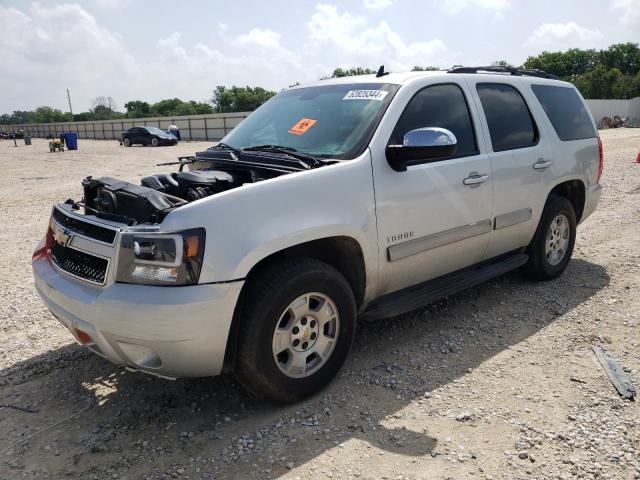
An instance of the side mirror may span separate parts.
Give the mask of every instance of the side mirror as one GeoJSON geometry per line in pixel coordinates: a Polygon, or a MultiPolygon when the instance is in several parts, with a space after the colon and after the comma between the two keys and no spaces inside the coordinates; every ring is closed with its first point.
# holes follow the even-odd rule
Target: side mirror
{"type": "Polygon", "coordinates": [[[457,146],[457,140],[454,134],[447,129],[434,127],[427,127],[409,131],[404,136],[402,145],[388,145],[386,148],[386,156],[391,168],[397,171],[406,171],[408,162],[415,160],[425,160],[449,156],[455,153],[457,146]]]}

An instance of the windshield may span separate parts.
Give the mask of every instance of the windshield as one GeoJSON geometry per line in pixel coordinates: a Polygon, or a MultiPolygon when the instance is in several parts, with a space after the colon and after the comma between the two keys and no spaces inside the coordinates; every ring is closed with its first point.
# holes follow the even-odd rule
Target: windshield
{"type": "Polygon", "coordinates": [[[144,127],[149,133],[158,135],[162,134],[166,134],[166,132],[158,128],[154,127],[146,126],[148,127],[144,127]]]}
{"type": "Polygon", "coordinates": [[[346,159],[356,158],[367,145],[385,110],[399,86],[390,84],[368,83],[331,85],[294,89],[281,92],[255,111],[224,138],[222,142],[239,149],[262,145],[274,145],[291,148],[319,157],[346,159]]]}

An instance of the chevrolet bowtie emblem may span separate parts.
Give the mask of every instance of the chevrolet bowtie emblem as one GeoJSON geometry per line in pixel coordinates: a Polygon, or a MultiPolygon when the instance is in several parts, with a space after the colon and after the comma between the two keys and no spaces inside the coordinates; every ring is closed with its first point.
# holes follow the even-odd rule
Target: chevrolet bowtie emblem
{"type": "Polygon", "coordinates": [[[68,246],[72,239],[74,235],[68,230],[64,229],[56,229],[53,235],[55,242],[63,246],[68,246]]]}

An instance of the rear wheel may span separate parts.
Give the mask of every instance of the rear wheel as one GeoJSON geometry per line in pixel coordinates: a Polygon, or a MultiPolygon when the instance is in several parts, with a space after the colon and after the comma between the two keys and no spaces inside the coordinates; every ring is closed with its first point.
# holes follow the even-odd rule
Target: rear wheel
{"type": "Polygon", "coordinates": [[[123,140],[123,145],[127,147],[130,147],[131,145],[131,140],[127,137],[126,136],[123,140]]]}
{"type": "Polygon", "coordinates": [[[354,296],[346,279],[331,266],[315,260],[300,259],[280,264],[264,271],[251,281],[241,306],[240,317],[240,334],[236,375],[241,384],[250,391],[262,397],[279,402],[293,402],[311,395],[324,387],[337,373],[348,355],[355,331],[356,311],[354,296]]]}
{"type": "Polygon", "coordinates": [[[576,219],[574,210],[572,205],[565,197],[551,196],[546,205],[536,232],[527,250],[529,260],[525,267],[525,271],[528,276],[537,280],[547,280],[555,278],[562,274],[570,261],[574,246],[576,235],[576,219]]]}

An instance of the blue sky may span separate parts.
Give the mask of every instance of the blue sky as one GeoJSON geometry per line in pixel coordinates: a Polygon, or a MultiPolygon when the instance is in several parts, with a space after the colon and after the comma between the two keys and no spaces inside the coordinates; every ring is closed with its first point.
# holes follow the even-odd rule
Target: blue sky
{"type": "Polygon", "coordinates": [[[70,88],[75,111],[87,110],[95,96],[113,96],[120,107],[133,98],[150,101],[173,97],[207,101],[215,85],[257,85],[277,90],[294,83],[312,81],[329,74],[334,67],[386,65],[388,70],[406,70],[415,65],[430,65],[447,68],[454,64],[477,65],[503,59],[519,65],[528,55],[570,48],[602,48],[620,41],[640,42],[640,0],[547,0],[531,1],[509,0],[453,0],[245,1],[229,2],[198,0],[189,1],[89,0],[83,2],[0,0],[0,49],[3,59],[0,65],[0,113],[46,105],[66,110],[66,88],[70,88]]]}

